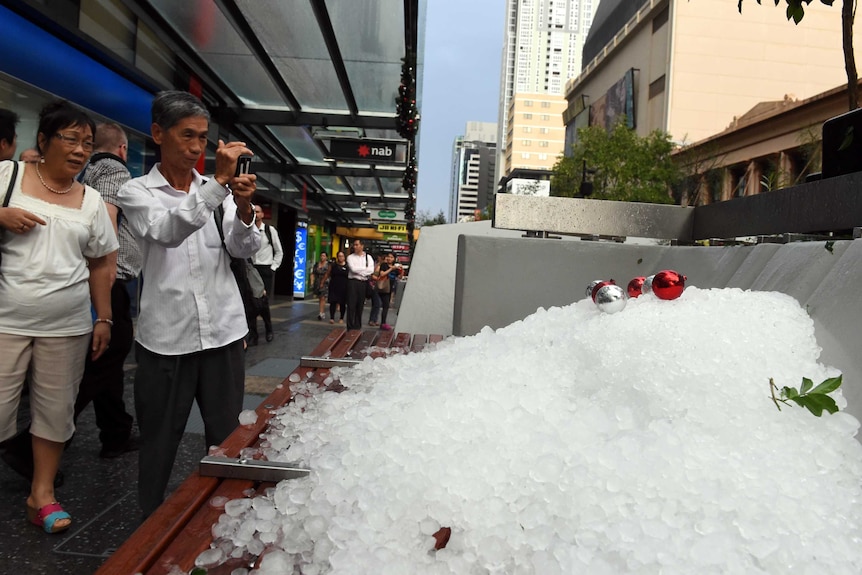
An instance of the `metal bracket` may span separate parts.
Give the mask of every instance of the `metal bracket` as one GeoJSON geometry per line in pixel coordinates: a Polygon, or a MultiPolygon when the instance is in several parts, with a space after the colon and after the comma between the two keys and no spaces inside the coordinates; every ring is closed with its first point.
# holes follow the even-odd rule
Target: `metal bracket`
{"type": "Polygon", "coordinates": [[[254,460],[239,458],[230,458],[218,456],[206,456],[200,461],[199,472],[200,476],[216,477],[227,479],[242,479],[256,481],[276,482],[286,479],[293,479],[307,476],[311,470],[307,468],[300,467],[294,462],[276,462],[261,460],[254,460]]]}
{"type": "Polygon", "coordinates": [[[361,362],[360,360],[349,358],[328,358],[313,356],[303,356],[300,360],[300,367],[318,368],[345,367],[353,366],[361,362]]]}

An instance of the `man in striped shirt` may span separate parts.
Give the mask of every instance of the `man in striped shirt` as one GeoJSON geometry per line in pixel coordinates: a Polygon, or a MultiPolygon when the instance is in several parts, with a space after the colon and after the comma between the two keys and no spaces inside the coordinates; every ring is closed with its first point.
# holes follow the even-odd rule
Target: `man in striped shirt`
{"type": "Polygon", "coordinates": [[[111,292],[112,313],[111,344],[106,352],[97,360],[93,361],[88,353],[84,374],[76,401],[74,414],[75,419],[92,401],[102,446],[99,457],[114,458],[138,448],[132,436],[133,417],[127,413],[123,399],[124,375],[123,365],[133,343],[133,327],[130,296],[127,286],[138,277],[141,267],[141,254],[126,219],[122,218],[118,204],[118,191],[131,177],[126,164],[128,148],[127,136],[123,129],[115,123],[104,123],[97,126],[94,142],[94,153],[81,177],[81,181],[97,190],[104,201],[119,241],[116,279],[111,292]]]}

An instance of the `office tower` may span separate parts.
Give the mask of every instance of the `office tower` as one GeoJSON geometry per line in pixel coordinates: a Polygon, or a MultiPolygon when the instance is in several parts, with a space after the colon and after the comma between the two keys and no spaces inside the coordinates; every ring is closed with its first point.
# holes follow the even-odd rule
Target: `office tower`
{"type": "Polygon", "coordinates": [[[599,0],[506,0],[506,18],[501,70],[501,83],[497,142],[501,175],[507,175],[506,169],[512,169],[505,162],[507,143],[513,136],[508,120],[513,97],[519,93],[542,94],[562,96],[567,80],[578,75],[581,69],[582,51],[599,0]]]}
{"type": "Polygon", "coordinates": [[[472,219],[478,213],[482,212],[491,201],[495,189],[497,124],[485,122],[467,122],[465,134],[456,138],[453,147],[453,154],[448,221],[452,223],[465,219],[472,219]]]}

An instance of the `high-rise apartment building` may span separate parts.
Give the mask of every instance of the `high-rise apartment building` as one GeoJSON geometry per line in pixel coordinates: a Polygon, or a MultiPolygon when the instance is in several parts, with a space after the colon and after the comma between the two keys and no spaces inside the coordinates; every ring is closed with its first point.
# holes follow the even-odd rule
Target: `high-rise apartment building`
{"type": "Polygon", "coordinates": [[[497,124],[485,122],[467,122],[465,134],[456,138],[453,147],[453,154],[448,221],[452,223],[475,216],[476,212],[482,212],[490,201],[495,190],[497,124]]]}
{"type": "Polygon", "coordinates": [[[565,127],[562,114],[566,109],[567,103],[563,96],[544,93],[516,93],[511,100],[507,119],[509,126],[506,142],[506,149],[503,155],[503,173],[508,177],[515,170],[551,170],[564,149],[565,139],[565,127]]]}
{"type": "MultiPolygon", "coordinates": [[[[512,136],[509,123],[510,109],[513,97],[519,93],[542,94],[562,96],[567,80],[578,75],[581,67],[583,45],[590,28],[599,0],[506,0],[506,18],[504,43],[502,57],[500,98],[497,141],[500,158],[506,158],[507,146],[512,136]]],[[[500,159],[501,175],[505,175],[514,167],[500,159]]]]}

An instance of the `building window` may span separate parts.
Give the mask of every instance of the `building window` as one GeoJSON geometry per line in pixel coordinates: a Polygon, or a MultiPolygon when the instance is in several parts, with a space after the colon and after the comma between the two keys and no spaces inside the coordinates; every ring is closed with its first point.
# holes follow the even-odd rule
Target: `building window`
{"type": "Polygon", "coordinates": [[[541,107],[544,108],[549,108],[550,106],[550,102],[546,101],[542,101],[544,102],[541,102],[541,107]]]}
{"type": "Polygon", "coordinates": [[[654,81],[649,85],[648,94],[649,100],[657,96],[665,91],[665,75],[663,75],[654,81]]]}
{"type": "Polygon", "coordinates": [[[524,152],[522,152],[521,155],[522,159],[529,159],[530,157],[530,153],[524,152]]]}
{"type": "Polygon", "coordinates": [[[525,139],[523,140],[522,141],[522,145],[527,147],[531,146],[532,142],[533,141],[525,139]]]}
{"type": "Polygon", "coordinates": [[[533,105],[533,101],[531,100],[525,100],[524,102],[524,106],[527,107],[532,107],[533,105]]]}
{"type": "Polygon", "coordinates": [[[540,141],[539,144],[540,147],[548,147],[549,144],[548,141],[540,141]]]}
{"type": "Polygon", "coordinates": [[[542,114],[541,116],[541,120],[544,121],[549,121],[550,117],[550,116],[546,114],[542,114]]]}
{"type": "Polygon", "coordinates": [[[532,113],[524,113],[523,116],[523,118],[528,120],[531,119],[532,119],[532,113]]]}
{"type": "Polygon", "coordinates": [[[522,129],[523,132],[526,133],[530,133],[531,131],[531,127],[529,126],[524,126],[522,129]]]}
{"type": "Polygon", "coordinates": [[[545,127],[541,127],[543,128],[540,128],[540,133],[545,134],[549,133],[549,129],[545,127]]]}

